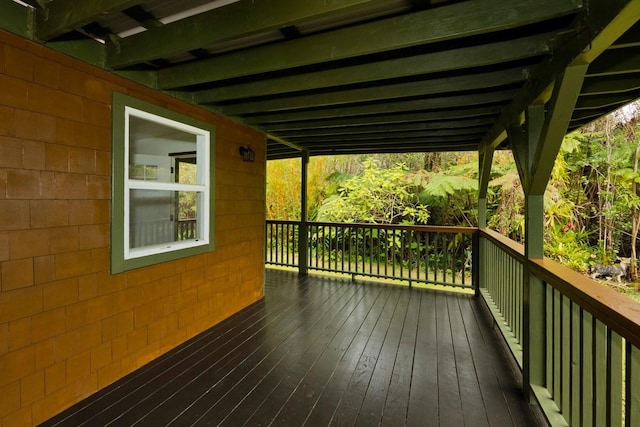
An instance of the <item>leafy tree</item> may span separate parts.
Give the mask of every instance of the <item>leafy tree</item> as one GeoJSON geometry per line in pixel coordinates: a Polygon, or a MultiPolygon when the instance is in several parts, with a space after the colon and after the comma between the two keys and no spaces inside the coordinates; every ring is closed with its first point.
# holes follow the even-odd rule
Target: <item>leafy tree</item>
{"type": "Polygon", "coordinates": [[[429,217],[428,208],[420,203],[416,186],[412,181],[405,165],[399,164],[389,169],[381,169],[374,159],[370,158],[363,162],[363,172],[349,179],[343,181],[336,194],[328,197],[318,209],[318,221],[342,222],[391,223],[426,223],[429,217]]]}

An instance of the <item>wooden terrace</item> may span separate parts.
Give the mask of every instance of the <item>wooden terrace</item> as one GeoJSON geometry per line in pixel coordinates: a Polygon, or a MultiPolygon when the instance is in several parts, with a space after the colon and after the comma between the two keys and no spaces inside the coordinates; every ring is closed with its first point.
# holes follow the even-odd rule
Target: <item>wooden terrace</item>
{"type": "Polygon", "coordinates": [[[468,295],[391,286],[371,282],[347,280],[266,269],[265,298],[46,422],[45,426],[114,425],[266,425],[289,426],[354,425],[527,426],[538,425],[536,416],[524,398],[519,378],[497,337],[481,300],[468,295]]]}

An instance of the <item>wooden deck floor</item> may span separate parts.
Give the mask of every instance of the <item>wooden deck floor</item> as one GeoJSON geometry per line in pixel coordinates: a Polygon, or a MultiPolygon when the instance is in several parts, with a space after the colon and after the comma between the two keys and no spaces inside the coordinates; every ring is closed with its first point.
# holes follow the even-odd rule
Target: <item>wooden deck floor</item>
{"type": "Polygon", "coordinates": [[[320,426],[328,425],[389,426],[537,426],[533,412],[526,403],[477,300],[471,297],[314,276],[300,278],[294,273],[266,270],[266,298],[48,421],[45,425],[127,426],[131,425],[320,426]]]}

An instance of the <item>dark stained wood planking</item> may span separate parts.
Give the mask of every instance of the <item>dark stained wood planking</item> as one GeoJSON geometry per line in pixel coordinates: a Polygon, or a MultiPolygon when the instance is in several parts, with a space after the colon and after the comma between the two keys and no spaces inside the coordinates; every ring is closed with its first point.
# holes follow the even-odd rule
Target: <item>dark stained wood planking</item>
{"type": "Polygon", "coordinates": [[[538,426],[533,412],[524,399],[517,379],[480,300],[466,295],[395,287],[371,282],[360,282],[317,276],[300,277],[293,272],[266,270],[265,299],[254,304],[43,424],[47,426],[111,425],[116,426],[142,425],[311,426],[336,425],[431,426],[538,426]]]}
{"type": "Polygon", "coordinates": [[[407,403],[409,399],[411,388],[412,375],[414,364],[420,305],[420,299],[415,297],[410,299],[407,309],[396,357],[387,393],[385,399],[383,415],[381,425],[386,426],[393,427],[404,424],[407,416],[407,403]]]}

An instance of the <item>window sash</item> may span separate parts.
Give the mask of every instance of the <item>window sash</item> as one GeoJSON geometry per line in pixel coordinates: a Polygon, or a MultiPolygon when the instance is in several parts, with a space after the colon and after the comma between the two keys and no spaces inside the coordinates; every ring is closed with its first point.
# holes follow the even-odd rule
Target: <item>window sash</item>
{"type": "MultiPolygon", "coordinates": [[[[125,95],[114,92],[113,115],[113,167],[114,173],[112,207],[112,269],[114,273],[206,252],[213,250],[214,217],[213,212],[213,176],[212,167],[214,163],[214,127],[210,124],[125,95]],[[137,179],[129,176],[131,164],[130,157],[137,154],[131,153],[130,140],[131,136],[130,117],[140,118],[179,131],[194,135],[195,151],[193,158],[196,167],[195,184],[137,179]],[[174,202],[178,203],[177,197],[178,192],[196,193],[195,216],[195,232],[192,228],[186,236],[175,234],[174,241],[138,247],[130,247],[138,244],[130,234],[132,209],[131,192],[137,190],[151,190],[173,192],[174,202]],[[197,238],[192,238],[194,232],[197,238]]],[[[168,204],[167,212],[171,213],[170,228],[176,233],[180,233],[179,218],[177,207],[168,204]]],[[[167,237],[166,233],[155,241],[161,241],[167,237]]],[[[158,205],[161,212],[163,202],[159,201],[158,205]]],[[[187,142],[192,138],[187,136],[183,142],[187,142]]],[[[146,156],[145,149],[138,154],[146,156]]],[[[173,157],[175,153],[167,153],[169,157],[173,157]]]]}

